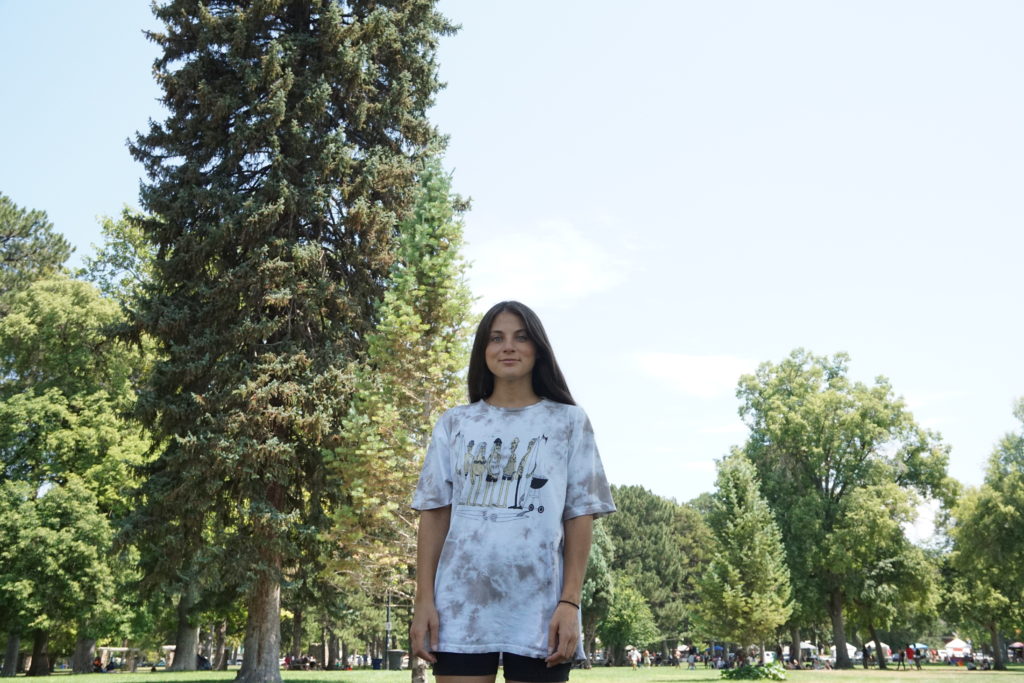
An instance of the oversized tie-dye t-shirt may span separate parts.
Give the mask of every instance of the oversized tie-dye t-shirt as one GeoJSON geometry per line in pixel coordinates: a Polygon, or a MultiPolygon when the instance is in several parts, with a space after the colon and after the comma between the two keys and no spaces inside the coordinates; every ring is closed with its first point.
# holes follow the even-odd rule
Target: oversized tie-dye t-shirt
{"type": "MultiPolygon", "coordinates": [[[[582,408],[541,399],[537,404],[517,409],[499,408],[481,401],[447,411],[435,427],[411,507],[422,511],[452,505],[450,528],[441,553],[435,581],[435,603],[440,617],[439,651],[471,653],[502,651],[532,657],[546,657],[548,625],[560,597],[563,577],[563,520],[584,515],[602,516],[615,510],[589,421],[582,408]]],[[[577,658],[583,658],[582,644],[578,645],[577,658]]]]}

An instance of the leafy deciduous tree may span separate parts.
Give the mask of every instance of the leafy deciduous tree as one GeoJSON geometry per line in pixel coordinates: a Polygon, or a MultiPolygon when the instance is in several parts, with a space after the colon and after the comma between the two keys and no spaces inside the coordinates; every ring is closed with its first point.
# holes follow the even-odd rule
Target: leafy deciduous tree
{"type": "Polygon", "coordinates": [[[628,575],[617,572],[614,579],[616,588],[606,617],[598,627],[598,634],[607,651],[610,660],[617,664],[621,662],[626,647],[630,645],[642,647],[656,641],[659,636],[659,631],[647,600],[640,590],[635,587],[628,575]]]}
{"type": "Polygon", "coordinates": [[[737,394],[742,403],[740,411],[752,432],[743,450],[756,467],[765,497],[774,511],[787,548],[788,565],[803,614],[826,611],[831,619],[837,651],[836,667],[848,668],[852,665],[843,645],[847,641],[843,614],[848,577],[830,562],[830,554],[846,543],[838,532],[848,511],[850,494],[859,488],[889,481],[917,491],[920,495],[947,500],[954,490],[946,474],[948,454],[937,435],[920,428],[901,400],[894,396],[888,381],[879,376],[872,387],[847,378],[848,356],[818,357],[798,349],[782,362],[762,364],[755,375],[742,376],[737,394]]]}
{"type": "MultiPolygon", "coordinates": [[[[937,568],[922,549],[908,541],[904,529],[916,516],[915,504],[918,500],[914,492],[890,482],[855,489],[850,495],[846,512],[835,533],[844,542],[830,549],[829,562],[837,572],[847,577],[847,584],[844,590],[848,611],[868,632],[877,652],[883,652],[878,630],[921,621],[937,613],[937,568]]],[[[879,668],[886,668],[884,657],[879,657],[879,668]]]]}
{"type": "Polygon", "coordinates": [[[21,616],[21,624],[9,624],[8,628],[26,628],[34,635],[33,656],[29,675],[48,675],[50,671],[48,642],[51,630],[62,624],[89,621],[105,606],[95,596],[113,593],[114,579],[106,555],[113,539],[113,530],[105,514],[100,511],[97,499],[86,483],[77,475],[68,474],[60,484],[49,486],[37,499],[35,487],[25,482],[7,481],[0,483],[0,514],[5,520],[0,529],[4,535],[0,542],[0,603],[14,607],[14,614],[21,616]]]}
{"type": "Polygon", "coordinates": [[[984,482],[981,487],[968,489],[958,503],[953,514],[955,522],[952,532],[953,548],[949,561],[954,572],[949,594],[953,615],[982,627],[990,637],[995,669],[1005,669],[1005,650],[1001,632],[1011,624],[1019,624],[1024,612],[1024,528],[1021,522],[1024,517],[1024,398],[1016,403],[1014,414],[1022,424],[1021,432],[1004,435],[990,457],[984,482]]]}

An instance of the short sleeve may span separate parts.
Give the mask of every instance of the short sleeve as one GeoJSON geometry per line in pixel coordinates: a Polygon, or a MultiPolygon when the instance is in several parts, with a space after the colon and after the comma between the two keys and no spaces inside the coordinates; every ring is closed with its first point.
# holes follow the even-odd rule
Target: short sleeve
{"type": "Polygon", "coordinates": [[[585,515],[592,515],[596,518],[606,515],[616,510],[595,441],[593,429],[589,419],[583,411],[577,407],[570,444],[567,479],[566,502],[562,517],[565,520],[585,515]]]}
{"type": "Polygon", "coordinates": [[[436,422],[411,505],[415,510],[428,510],[444,507],[452,504],[453,494],[453,483],[451,473],[451,441],[448,427],[450,423],[447,412],[436,422]]]}

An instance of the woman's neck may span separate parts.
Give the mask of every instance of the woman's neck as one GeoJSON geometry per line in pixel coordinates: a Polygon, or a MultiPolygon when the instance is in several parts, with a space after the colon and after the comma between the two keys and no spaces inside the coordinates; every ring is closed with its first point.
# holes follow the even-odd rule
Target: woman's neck
{"type": "Polygon", "coordinates": [[[508,383],[496,379],[493,391],[485,400],[492,406],[507,408],[520,408],[535,404],[542,399],[533,391],[532,381],[508,383]]]}

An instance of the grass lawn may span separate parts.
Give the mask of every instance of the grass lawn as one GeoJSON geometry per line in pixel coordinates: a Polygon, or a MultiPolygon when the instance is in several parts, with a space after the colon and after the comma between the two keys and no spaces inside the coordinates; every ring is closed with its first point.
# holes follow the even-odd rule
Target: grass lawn
{"type": "MultiPolygon", "coordinates": [[[[787,671],[787,680],[797,683],[1005,683],[1024,682],[1024,665],[1015,665],[1005,672],[993,672],[967,671],[961,667],[934,665],[925,667],[922,671],[866,670],[860,668],[843,671],[787,671]]],[[[572,683],[716,683],[722,680],[717,671],[699,668],[689,672],[684,666],[679,668],[665,667],[632,670],[628,667],[595,668],[591,670],[573,670],[570,679],[572,683]]],[[[74,683],[229,683],[235,676],[235,671],[221,672],[153,673],[140,671],[134,674],[120,673],[79,675],[74,677],[74,683]]],[[[410,672],[362,671],[347,672],[282,672],[285,683],[408,683],[411,678],[410,672]]],[[[430,683],[434,681],[433,676],[427,676],[430,683]]]]}

